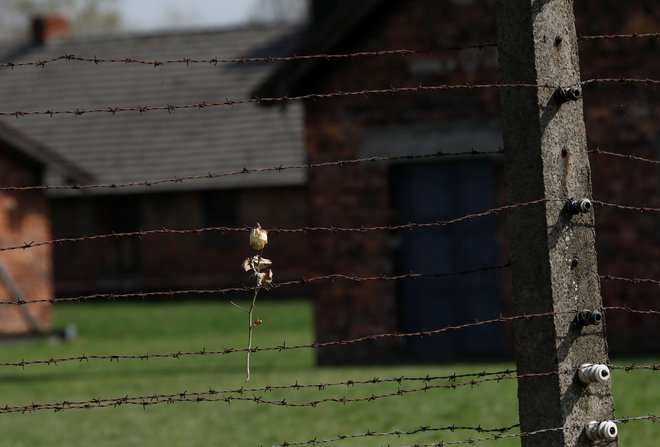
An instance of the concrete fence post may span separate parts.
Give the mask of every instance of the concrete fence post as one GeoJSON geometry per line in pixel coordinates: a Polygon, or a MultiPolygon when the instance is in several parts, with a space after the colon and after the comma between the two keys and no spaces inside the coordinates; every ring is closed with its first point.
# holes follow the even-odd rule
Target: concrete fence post
{"type": "Polygon", "coordinates": [[[577,39],[572,0],[500,0],[497,7],[499,63],[502,82],[557,86],[565,89],[544,88],[505,89],[502,94],[502,114],[508,201],[513,204],[546,197],[547,203],[522,208],[509,214],[510,257],[512,264],[514,309],[517,314],[547,312],[555,312],[554,317],[523,320],[517,323],[515,345],[518,374],[557,371],[558,375],[518,379],[518,389],[520,424],[523,432],[566,426],[565,430],[523,437],[522,445],[526,447],[588,446],[592,444],[584,427],[592,421],[605,421],[613,418],[613,406],[608,379],[584,385],[577,375],[581,364],[607,364],[608,359],[604,328],[598,313],[578,315],[585,310],[597,310],[602,306],[597,268],[593,209],[589,201],[579,201],[591,197],[591,182],[581,95],[577,39]],[[565,200],[575,199],[569,206],[565,200]]]}

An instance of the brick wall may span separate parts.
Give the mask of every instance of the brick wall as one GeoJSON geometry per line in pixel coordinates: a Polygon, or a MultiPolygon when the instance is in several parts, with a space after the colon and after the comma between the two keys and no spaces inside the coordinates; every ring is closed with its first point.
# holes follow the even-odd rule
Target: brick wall
{"type": "MultiPolygon", "coordinates": [[[[310,163],[357,157],[370,128],[444,126],[457,122],[479,122],[499,120],[499,91],[484,90],[342,98],[306,103],[306,147],[310,163]]],[[[496,40],[494,1],[472,2],[417,0],[402,2],[373,17],[350,37],[351,44],[334,50],[340,52],[406,48],[425,48],[496,40]]],[[[352,90],[433,84],[494,81],[498,79],[496,50],[417,54],[404,57],[361,58],[323,64],[308,79],[303,87],[310,91],[352,90]]],[[[309,181],[310,218],[315,225],[379,225],[393,222],[396,211],[390,207],[387,165],[362,165],[311,171],[309,181]]],[[[585,90],[585,105],[589,145],[658,158],[658,89],[599,86],[585,90]]],[[[392,284],[374,283],[356,284],[336,283],[331,286],[319,285],[314,289],[317,338],[324,341],[398,330],[397,297],[392,284]]],[[[640,215],[597,209],[600,272],[660,278],[660,250],[657,215],[640,215]]],[[[315,273],[387,274],[393,270],[390,234],[380,233],[342,235],[317,233],[311,236],[315,273]]],[[[657,167],[638,165],[625,161],[593,157],[593,180],[596,197],[605,201],[658,206],[660,181],[657,167]]],[[[583,43],[581,53],[583,77],[619,75],[658,78],[658,41],[620,42],[583,43]]],[[[652,1],[577,3],[579,33],[658,31],[660,22],[652,1]]],[[[626,315],[612,315],[608,320],[611,348],[618,352],[647,351],[660,348],[659,328],[652,321],[626,315]]],[[[395,341],[381,341],[374,344],[360,344],[347,349],[321,349],[318,359],[321,364],[382,360],[400,351],[395,341]]],[[[605,303],[649,307],[653,289],[607,282],[602,284],[605,303]]],[[[510,310],[510,289],[508,273],[503,273],[504,311],[510,310]]],[[[503,227],[498,233],[503,260],[507,258],[503,227]]],[[[501,177],[496,192],[501,204],[506,201],[501,177]]]]}
{"type": "MultiPolygon", "coordinates": [[[[155,290],[215,288],[240,285],[250,280],[248,276],[243,277],[240,265],[244,258],[253,254],[249,247],[247,233],[231,233],[205,232],[199,234],[177,235],[154,235],[141,238],[123,238],[65,244],[55,247],[56,268],[55,272],[57,296],[63,296],[102,292],[122,292],[155,290]]],[[[53,200],[54,228],[57,237],[163,228],[182,229],[222,226],[239,227],[259,222],[264,228],[304,226],[307,222],[305,195],[303,188],[275,188],[229,191],[207,191],[61,199],[53,200]],[[108,220],[107,215],[118,215],[123,208],[124,219],[108,220]]],[[[280,281],[304,277],[308,246],[303,235],[271,234],[265,253],[274,263],[274,271],[280,281]]],[[[299,297],[308,294],[304,288],[271,291],[264,296],[276,296],[299,297]]]]}
{"type": "MultiPolygon", "coordinates": [[[[657,88],[621,86],[601,86],[586,89],[584,99],[588,146],[656,159],[660,158],[660,93],[657,88]]],[[[596,210],[598,256],[600,273],[632,277],[660,278],[660,218],[657,213],[638,214],[604,208],[596,210]]],[[[645,39],[622,41],[584,42],[581,46],[582,77],[616,77],[659,78],[660,66],[657,62],[660,51],[660,41],[645,39]]],[[[660,169],[655,165],[591,156],[594,196],[604,201],[660,207],[660,169]]],[[[660,28],[660,12],[655,1],[629,1],[579,2],[578,29],[584,34],[655,32],[660,28]]],[[[660,350],[660,326],[652,319],[624,313],[612,313],[607,319],[609,349],[615,352],[644,353],[660,350]]],[[[600,284],[605,305],[625,305],[645,309],[652,308],[657,302],[657,287],[604,281],[600,284]]]]}
{"type": "MultiPolygon", "coordinates": [[[[43,193],[39,191],[26,191],[22,192],[0,192],[0,246],[20,245],[26,242],[51,239],[50,219],[47,201],[43,193]]],[[[52,299],[51,247],[45,246],[26,250],[7,251],[0,253],[0,261],[9,273],[26,299],[52,299]]],[[[24,186],[33,185],[41,183],[41,168],[16,156],[4,147],[0,147],[0,182],[7,185],[24,186]]],[[[0,335],[25,333],[30,329],[19,308],[15,306],[0,306],[0,335]]],[[[45,329],[49,329],[51,324],[51,305],[47,303],[38,303],[27,306],[29,311],[45,329]]],[[[0,283],[0,300],[8,300],[12,298],[6,287],[0,283]]]]}

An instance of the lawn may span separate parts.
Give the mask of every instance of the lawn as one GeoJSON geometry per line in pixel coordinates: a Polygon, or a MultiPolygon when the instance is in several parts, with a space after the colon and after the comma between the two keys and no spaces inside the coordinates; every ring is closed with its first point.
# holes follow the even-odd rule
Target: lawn
{"type": "MultiPolygon", "coordinates": [[[[435,427],[456,424],[498,427],[517,423],[516,381],[507,380],[451,390],[441,389],[372,401],[345,404],[329,402],[313,408],[291,408],[248,402],[176,403],[151,406],[145,409],[140,406],[0,415],[0,430],[6,446],[142,446],[264,446],[369,431],[413,430],[421,425],[435,427]]],[[[56,325],[74,324],[80,333],[74,343],[62,344],[44,341],[0,347],[2,362],[85,354],[150,353],[246,346],[245,314],[226,303],[155,303],[133,304],[114,302],[89,305],[61,305],[55,308],[56,325]]],[[[243,353],[219,356],[140,360],[74,362],[51,365],[0,368],[0,403],[10,405],[166,393],[230,389],[246,386],[243,353]]],[[[424,376],[512,368],[511,364],[434,365],[315,368],[312,350],[253,353],[251,386],[300,384],[406,376],[424,376]]],[[[262,347],[282,344],[308,343],[312,341],[311,310],[306,302],[260,303],[256,316],[265,322],[255,330],[255,344],[262,347]]],[[[613,384],[617,417],[660,413],[660,375],[649,371],[613,372],[613,384]]],[[[357,386],[260,392],[264,399],[304,402],[327,397],[356,397],[397,391],[397,384],[370,384],[357,386]]],[[[474,432],[426,432],[418,435],[347,440],[336,443],[345,446],[406,445],[483,436],[474,432]]],[[[620,427],[620,446],[656,446],[660,425],[639,421],[620,427]]],[[[519,439],[498,440],[498,446],[519,445],[519,439]]],[[[635,359],[640,363],[659,363],[657,359],[635,359]]],[[[419,383],[405,383],[402,388],[420,387],[419,383]]],[[[618,363],[630,363],[632,359],[616,359],[618,363]]]]}

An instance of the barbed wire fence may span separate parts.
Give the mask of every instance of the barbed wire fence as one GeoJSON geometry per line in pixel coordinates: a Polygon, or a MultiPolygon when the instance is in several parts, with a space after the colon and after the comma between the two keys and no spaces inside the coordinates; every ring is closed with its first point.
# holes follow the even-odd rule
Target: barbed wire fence
{"type": "MultiPolygon", "coordinates": [[[[325,404],[345,404],[401,398],[413,393],[478,387],[481,383],[515,380],[521,388],[539,393],[540,388],[552,386],[550,393],[574,394],[576,400],[597,401],[598,414],[580,421],[582,415],[561,413],[560,407],[549,410],[562,422],[551,424],[530,410],[519,424],[485,428],[480,425],[424,426],[380,432],[369,431],[281,443],[274,447],[337,443],[350,439],[406,437],[420,433],[470,431],[480,435],[457,441],[440,441],[430,444],[414,444],[414,447],[458,445],[520,437],[524,445],[550,445],[558,439],[565,445],[586,445],[590,443],[585,433],[594,434],[596,440],[612,444],[616,436],[590,429],[591,420],[603,423],[657,422],[657,416],[651,414],[616,419],[602,415],[612,415],[609,386],[602,388],[601,393],[562,389],[559,384],[572,383],[582,372],[581,363],[568,365],[565,360],[551,369],[538,370],[523,362],[514,370],[484,371],[437,376],[354,379],[323,383],[271,385],[221,390],[189,391],[85,400],[0,406],[0,413],[33,413],[39,411],[87,410],[131,405],[145,407],[186,402],[201,403],[230,403],[239,401],[286,407],[315,407],[325,404]],[[306,401],[267,397],[275,391],[319,390],[360,387],[384,383],[397,385],[396,391],[378,394],[366,392],[358,397],[332,396],[306,401]],[[422,384],[409,387],[409,383],[422,384]]],[[[318,349],[331,346],[346,346],[386,338],[418,338],[488,325],[517,323],[521,332],[552,328],[551,347],[534,345],[525,349],[536,351],[533,358],[541,366],[547,364],[538,357],[556,355],[556,338],[580,338],[572,333],[591,325],[596,328],[590,332],[605,341],[599,313],[627,313],[658,317],[660,310],[601,305],[597,290],[591,288],[580,304],[589,303],[587,317],[584,309],[560,302],[563,298],[554,291],[556,284],[540,281],[548,286],[546,310],[533,311],[521,300],[514,315],[409,333],[383,333],[326,342],[261,347],[135,354],[81,355],[0,363],[0,367],[56,366],[68,362],[108,361],[112,362],[230,355],[235,353],[318,349]]],[[[189,104],[118,107],[0,111],[0,116],[27,118],[34,116],[50,117],[61,114],[79,116],[84,114],[165,111],[172,113],[176,110],[324,99],[338,97],[399,94],[455,90],[498,89],[508,95],[513,91],[545,97],[552,96],[559,89],[603,83],[651,86],[660,85],[660,80],[633,78],[595,78],[576,82],[527,82],[519,81],[478,84],[450,84],[361,90],[262,98],[230,99],[189,104]]],[[[538,210],[564,217],[565,231],[576,231],[567,215],[593,211],[590,204],[630,213],[659,213],[660,209],[642,205],[610,203],[590,198],[590,185],[583,180],[569,189],[585,192],[579,199],[587,199],[588,209],[573,209],[568,196],[557,195],[514,200],[507,205],[442,221],[359,227],[325,226],[267,229],[271,233],[355,233],[409,231],[421,228],[437,228],[504,213],[526,222],[539,217],[538,210]]],[[[395,161],[434,160],[450,157],[501,156],[506,150],[499,148],[492,151],[443,152],[347,159],[318,163],[245,168],[240,170],[129,182],[70,185],[0,186],[0,191],[18,191],[71,189],[75,190],[149,187],[160,184],[289,170],[306,170],[395,161]]],[[[156,67],[171,64],[237,64],[287,62],[312,59],[335,60],[363,57],[405,56],[410,54],[496,47],[503,52],[502,43],[487,42],[470,45],[419,50],[405,49],[343,54],[326,54],[280,57],[256,57],[194,59],[142,60],[127,58],[103,58],[66,55],[44,60],[0,64],[0,68],[44,67],[55,62],[73,62],[138,64],[156,67]]],[[[437,278],[477,274],[489,271],[507,269],[519,269],[522,264],[514,258],[510,263],[452,272],[411,272],[399,275],[360,276],[349,272],[329,274],[275,283],[276,288],[319,282],[352,281],[398,281],[420,278],[437,278]]],[[[214,232],[222,234],[250,232],[250,227],[222,227],[179,229],[165,228],[91,235],[40,241],[26,241],[22,244],[0,247],[0,251],[24,251],[36,247],[105,239],[214,232]]],[[[227,293],[252,291],[255,287],[241,286],[209,290],[194,289],[114,294],[106,293],[56,298],[33,297],[0,301],[0,305],[21,306],[37,303],[77,302],[131,298],[172,297],[179,295],[222,295],[227,293]]],[[[660,279],[627,277],[609,273],[579,282],[588,290],[589,281],[613,281],[660,286],[660,279]]],[[[611,157],[638,163],[659,164],[659,160],[586,147],[579,148],[593,156],[611,157]]],[[[659,39],[660,33],[581,35],[579,40],[659,39]]],[[[608,369],[625,373],[640,370],[660,372],[660,365],[615,365],[603,362],[608,369]]],[[[573,357],[601,358],[592,341],[588,351],[577,352],[573,357]]],[[[521,399],[521,416],[529,404],[539,406],[538,398],[528,397],[521,399]]],[[[570,110],[574,120],[582,121],[581,111],[570,110]]],[[[550,150],[539,140],[537,149],[542,153],[550,150]]],[[[546,244],[543,248],[546,260],[553,258],[546,244]]],[[[594,250],[592,245],[580,245],[580,252],[594,250]]],[[[517,272],[519,284],[526,272],[517,272]]],[[[516,70],[505,63],[504,70],[516,70]]],[[[593,218],[584,220],[593,227],[593,218]]],[[[524,101],[524,95],[512,100],[524,101]]],[[[536,175],[544,176],[540,168],[536,175]]]]}

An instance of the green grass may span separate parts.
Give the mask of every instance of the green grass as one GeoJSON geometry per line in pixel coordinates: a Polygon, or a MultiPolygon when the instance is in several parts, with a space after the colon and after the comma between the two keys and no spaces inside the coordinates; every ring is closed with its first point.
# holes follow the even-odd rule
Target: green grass
{"type": "MultiPolygon", "coordinates": [[[[436,426],[455,424],[501,426],[517,422],[516,383],[508,380],[452,390],[436,390],[370,402],[347,404],[326,403],[314,408],[286,408],[249,402],[217,403],[180,403],[143,408],[132,406],[101,409],[0,415],[0,432],[5,446],[141,446],[263,446],[367,431],[410,430],[421,425],[436,426]]],[[[55,308],[57,325],[75,324],[80,336],[71,344],[55,344],[45,341],[0,347],[3,362],[85,354],[150,353],[246,346],[245,314],[225,303],[149,304],[116,303],[61,306],[55,308]]],[[[55,366],[4,367],[0,369],[0,403],[12,405],[145,394],[237,388],[245,385],[244,354],[232,354],[227,356],[112,362],[65,363],[55,366]]],[[[315,368],[312,350],[296,350],[283,352],[260,352],[253,355],[252,378],[248,386],[300,384],[409,375],[441,375],[450,373],[511,368],[511,363],[489,364],[315,368]]],[[[308,343],[312,341],[311,310],[308,304],[300,302],[259,303],[256,315],[264,320],[264,324],[256,328],[255,345],[266,346],[281,344],[308,343]]],[[[660,412],[660,383],[657,373],[641,371],[630,373],[615,371],[613,379],[617,416],[634,416],[660,412]]],[[[396,391],[396,386],[382,384],[320,390],[291,390],[267,393],[264,398],[302,402],[330,396],[361,396],[396,391]]],[[[464,432],[442,432],[395,438],[375,438],[344,441],[338,444],[350,446],[408,445],[420,442],[464,439],[479,434],[464,432]]],[[[660,433],[660,427],[647,421],[621,426],[620,446],[653,446],[660,433]]],[[[498,441],[497,446],[519,445],[518,439],[498,441]]],[[[638,359],[639,363],[658,363],[657,359],[638,359]]],[[[618,359],[624,364],[631,359],[618,359]]]]}

